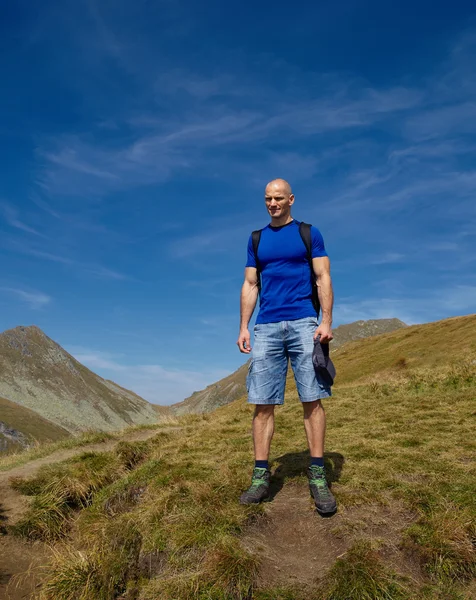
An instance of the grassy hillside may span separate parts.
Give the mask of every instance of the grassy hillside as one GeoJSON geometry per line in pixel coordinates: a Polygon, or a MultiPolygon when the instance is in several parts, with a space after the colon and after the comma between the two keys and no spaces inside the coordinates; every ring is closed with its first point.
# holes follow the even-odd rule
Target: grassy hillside
{"type": "MultiPolygon", "coordinates": [[[[246,378],[249,364],[249,360],[232,374],[200,391],[194,393],[183,401],[171,406],[170,410],[177,415],[190,414],[198,414],[212,411],[237,399],[246,393],[246,378]]],[[[397,319],[379,319],[377,320],[359,321],[339,326],[333,330],[334,339],[332,343],[332,351],[350,341],[391,332],[406,327],[404,323],[397,319]]]]}
{"type": "Polygon", "coordinates": [[[256,507],[243,507],[236,502],[242,489],[248,486],[252,451],[250,435],[251,408],[242,399],[211,414],[180,417],[181,430],[161,432],[147,442],[121,443],[108,453],[88,452],[66,462],[45,467],[31,478],[13,480],[14,488],[33,497],[29,510],[14,526],[6,526],[10,534],[49,541],[57,549],[39,596],[44,600],[280,600],[464,600],[474,598],[476,570],[475,431],[476,356],[469,336],[464,360],[453,364],[451,353],[441,354],[435,370],[435,355],[426,348],[436,348],[444,330],[447,344],[457,345],[464,330],[476,337],[476,321],[471,317],[423,327],[406,339],[398,331],[385,338],[389,348],[393,348],[390,338],[397,335],[399,353],[410,359],[412,349],[420,346],[419,359],[394,373],[393,356],[382,359],[382,339],[367,340],[361,358],[375,364],[379,379],[351,384],[356,372],[354,355],[347,352],[339,358],[340,377],[345,381],[326,404],[328,419],[326,469],[340,507],[332,519],[322,519],[314,511],[308,495],[305,474],[308,458],[302,424],[302,412],[294,386],[289,386],[284,407],[278,409],[272,453],[273,481],[272,502],[256,507]]]}
{"type": "Polygon", "coordinates": [[[15,432],[13,436],[0,432],[0,453],[22,449],[26,444],[30,445],[36,443],[52,442],[67,438],[71,435],[64,429],[49,422],[36,413],[4,398],[0,397],[0,423],[3,423],[6,428],[15,432]],[[18,441],[14,440],[18,437],[18,441]]]}
{"type": "Polygon", "coordinates": [[[333,358],[338,372],[337,385],[363,381],[383,375],[389,376],[393,374],[422,367],[438,370],[442,366],[463,361],[476,354],[476,314],[405,328],[376,338],[367,338],[349,343],[335,351],[333,358]]]}

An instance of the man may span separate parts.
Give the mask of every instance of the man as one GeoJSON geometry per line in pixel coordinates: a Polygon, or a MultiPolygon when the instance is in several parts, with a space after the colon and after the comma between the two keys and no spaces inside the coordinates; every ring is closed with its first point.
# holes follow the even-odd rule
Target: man
{"type": "Polygon", "coordinates": [[[324,469],[324,443],[326,420],[321,400],[331,396],[330,387],[316,375],[312,360],[314,341],[326,343],[332,339],[332,321],[333,293],[330,272],[330,264],[321,234],[315,227],[311,228],[313,274],[316,280],[323,319],[319,326],[312,300],[312,282],[306,248],[299,232],[299,224],[290,214],[295,199],[289,184],[283,178],[270,181],[265,190],[265,203],[272,222],[262,230],[258,250],[258,265],[256,260],[251,236],[248,245],[248,257],[241,294],[241,310],[240,331],[237,344],[241,352],[247,354],[251,353],[249,323],[260,293],[260,308],[254,331],[255,338],[252,358],[247,379],[248,402],[255,405],[253,421],[253,435],[255,462],[250,488],[239,498],[242,504],[259,503],[268,496],[270,477],[268,460],[274,429],[274,408],[283,403],[288,362],[290,358],[299,396],[304,410],[304,425],[311,457],[308,473],[310,489],[318,511],[323,514],[335,513],[336,502],[327,484],[324,469]],[[258,266],[261,274],[261,291],[259,279],[258,266]]]}

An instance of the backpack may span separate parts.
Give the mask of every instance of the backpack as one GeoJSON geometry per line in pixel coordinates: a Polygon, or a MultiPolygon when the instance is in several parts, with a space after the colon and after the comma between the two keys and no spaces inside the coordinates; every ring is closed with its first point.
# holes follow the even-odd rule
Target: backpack
{"type": "MultiPolygon", "coordinates": [[[[307,258],[309,264],[312,292],[312,302],[318,318],[320,310],[320,305],[317,286],[312,265],[312,250],[311,229],[311,225],[300,221],[299,226],[299,233],[306,248],[307,258]]],[[[261,270],[258,255],[258,249],[261,237],[262,230],[257,230],[252,232],[252,243],[256,264],[258,283],[258,290],[261,294],[261,270]]]]}

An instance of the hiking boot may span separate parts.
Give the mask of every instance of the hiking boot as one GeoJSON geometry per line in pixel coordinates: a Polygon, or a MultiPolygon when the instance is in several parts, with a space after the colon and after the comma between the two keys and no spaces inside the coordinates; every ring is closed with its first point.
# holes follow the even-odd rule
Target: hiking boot
{"type": "Polygon", "coordinates": [[[240,504],[252,504],[259,503],[267,497],[269,492],[270,478],[270,470],[263,468],[254,468],[252,476],[251,485],[240,497],[240,504]]]}
{"type": "Polygon", "coordinates": [[[316,465],[311,465],[308,470],[309,488],[317,509],[319,513],[325,514],[334,513],[337,508],[336,501],[327,484],[324,467],[316,465]]]}

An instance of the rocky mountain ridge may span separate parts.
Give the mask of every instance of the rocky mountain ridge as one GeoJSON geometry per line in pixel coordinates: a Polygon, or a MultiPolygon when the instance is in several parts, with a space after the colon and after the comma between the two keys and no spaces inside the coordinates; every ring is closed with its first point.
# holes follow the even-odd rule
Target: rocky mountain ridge
{"type": "Polygon", "coordinates": [[[5,424],[4,422],[0,421],[0,453],[4,452],[8,449],[10,445],[14,446],[18,446],[24,448],[29,447],[31,443],[27,437],[21,432],[5,424]]]}

